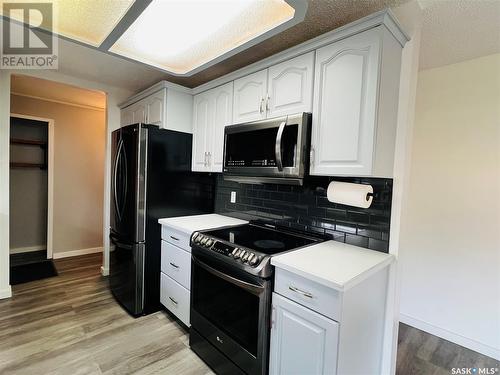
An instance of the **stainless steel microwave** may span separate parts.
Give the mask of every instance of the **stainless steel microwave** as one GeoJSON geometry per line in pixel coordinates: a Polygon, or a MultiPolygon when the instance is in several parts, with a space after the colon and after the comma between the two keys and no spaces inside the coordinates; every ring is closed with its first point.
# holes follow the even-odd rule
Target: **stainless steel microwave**
{"type": "Polygon", "coordinates": [[[292,115],[228,126],[225,127],[224,151],[224,166],[223,171],[225,179],[246,183],[279,183],[301,185],[308,168],[309,158],[311,119],[311,113],[301,113],[292,115]]]}

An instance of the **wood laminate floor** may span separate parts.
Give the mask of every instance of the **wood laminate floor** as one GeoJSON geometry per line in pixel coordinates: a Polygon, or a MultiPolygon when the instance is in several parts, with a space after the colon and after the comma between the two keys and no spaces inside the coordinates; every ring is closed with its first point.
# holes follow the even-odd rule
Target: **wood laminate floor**
{"type": "Polygon", "coordinates": [[[187,333],[163,311],[136,319],[129,316],[114,300],[108,289],[107,282],[100,274],[101,255],[91,255],[63,259],[54,261],[60,276],[13,286],[13,298],[0,301],[0,374],[33,375],[134,374],[210,374],[211,370],[189,349],[187,333]]]}
{"type": "MultiPolygon", "coordinates": [[[[160,312],[136,319],[132,318],[115,302],[108,289],[107,282],[99,273],[101,262],[100,254],[55,260],[59,276],[14,286],[12,299],[0,300],[0,374],[31,375],[136,374],[165,374],[186,375],[211,374],[210,369],[189,349],[187,332],[164,312],[160,312]]],[[[401,325],[399,342],[397,375],[438,375],[451,374],[451,367],[498,367],[497,361],[405,325],[401,325]]]]}

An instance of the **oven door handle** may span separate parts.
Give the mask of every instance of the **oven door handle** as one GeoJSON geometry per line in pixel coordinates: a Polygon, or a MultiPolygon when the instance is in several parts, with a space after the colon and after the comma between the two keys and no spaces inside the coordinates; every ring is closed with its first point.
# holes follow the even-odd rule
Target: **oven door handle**
{"type": "Polygon", "coordinates": [[[284,129],[286,125],[286,121],[284,121],[280,123],[277,134],[276,138],[275,147],[275,154],[277,167],[279,171],[283,171],[282,154],[282,137],[284,129]]]}
{"type": "Polygon", "coordinates": [[[247,290],[253,294],[258,295],[262,293],[266,289],[262,286],[255,285],[238,279],[228,275],[220,271],[215,269],[200,261],[194,257],[192,257],[193,262],[198,266],[202,268],[208,272],[232,284],[247,290]]]}

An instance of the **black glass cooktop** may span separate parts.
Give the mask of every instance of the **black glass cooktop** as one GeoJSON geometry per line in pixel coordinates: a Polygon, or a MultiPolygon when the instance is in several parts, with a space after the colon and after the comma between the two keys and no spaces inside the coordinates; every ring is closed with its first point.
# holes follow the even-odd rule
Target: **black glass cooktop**
{"type": "Polygon", "coordinates": [[[290,250],[314,243],[322,241],[322,239],[318,238],[303,236],[296,234],[282,231],[253,224],[246,224],[240,226],[203,232],[206,234],[219,239],[244,247],[258,251],[262,253],[270,255],[290,250]]]}

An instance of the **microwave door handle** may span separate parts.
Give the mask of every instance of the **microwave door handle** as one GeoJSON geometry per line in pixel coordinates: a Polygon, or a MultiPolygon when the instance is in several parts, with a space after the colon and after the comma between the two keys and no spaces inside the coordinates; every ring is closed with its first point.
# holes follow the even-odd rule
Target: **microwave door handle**
{"type": "Polygon", "coordinates": [[[220,271],[213,268],[202,262],[193,256],[192,259],[195,264],[210,273],[232,284],[247,290],[253,294],[258,295],[265,289],[265,287],[252,284],[238,279],[228,275],[220,271]]]}
{"type": "Polygon", "coordinates": [[[279,126],[279,127],[276,138],[275,149],[275,154],[277,167],[279,171],[283,171],[282,156],[282,137],[284,129],[286,125],[286,121],[283,121],[279,126]]]}

